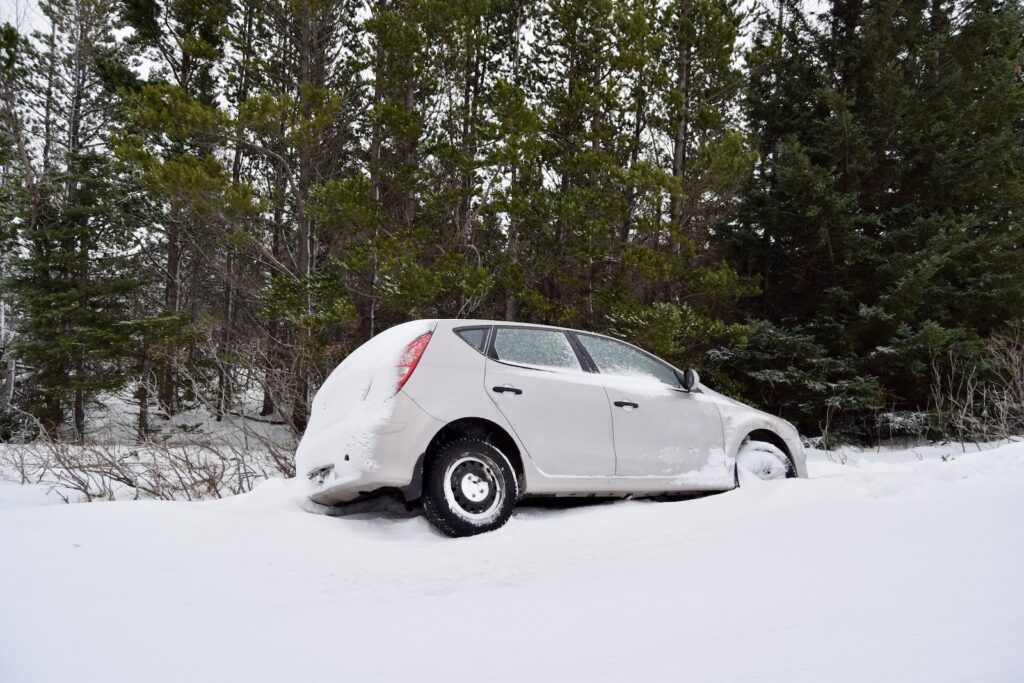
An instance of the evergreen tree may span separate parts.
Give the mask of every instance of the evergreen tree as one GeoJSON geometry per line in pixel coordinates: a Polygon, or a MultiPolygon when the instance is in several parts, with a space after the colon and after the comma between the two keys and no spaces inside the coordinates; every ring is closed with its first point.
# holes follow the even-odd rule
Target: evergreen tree
{"type": "MultiPolygon", "coordinates": [[[[922,410],[950,352],[974,354],[1024,306],[1020,170],[1024,165],[1023,17],[1020,2],[1003,0],[834,0],[815,15],[788,1],[755,13],[749,49],[738,55],[748,5],[729,0],[138,0],[55,0],[43,6],[51,27],[26,38],[7,26],[0,38],[0,315],[16,323],[25,384],[15,400],[53,427],[71,413],[75,437],[83,438],[89,396],[131,390],[139,404],[138,438],[160,429],[149,414],[209,405],[217,417],[249,409],[253,390],[263,389],[261,414],[303,430],[311,394],[336,363],[368,337],[411,317],[471,316],[573,325],[633,340],[680,365],[696,365],[713,385],[799,420],[803,429],[862,436],[874,430],[878,410],[922,410]]],[[[12,397],[8,379],[0,381],[0,407],[12,397]]]]}
{"type": "MultiPolygon", "coordinates": [[[[216,64],[223,59],[225,24],[232,8],[228,0],[124,0],[120,5],[121,20],[130,33],[123,42],[133,61],[125,68],[136,67],[144,59],[152,65],[145,79],[132,78],[119,82],[122,107],[120,129],[113,133],[119,159],[150,200],[136,219],[148,227],[147,250],[159,243],[164,257],[155,261],[154,276],[163,282],[163,307],[156,315],[160,330],[161,348],[145,351],[146,358],[155,353],[155,367],[160,405],[168,416],[177,412],[182,381],[179,372],[195,354],[188,353],[196,338],[194,327],[203,308],[199,292],[206,291],[209,252],[201,246],[215,234],[229,182],[219,155],[220,118],[216,101],[222,89],[216,78],[216,64]]],[[[148,392],[143,389],[141,401],[148,401],[148,392]]]]}
{"type": "Polygon", "coordinates": [[[75,438],[81,440],[86,432],[85,407],[90,395],[119,386],[122,336],[118,328],[125,318],[125,300],[135,286],[124,267],[129,235],[121,215],[121,192],[109,158],[102,148],[101,136],[110,122],[111,113],[100,76],[105,64],[116,59],[112,6],[105,0],[53,0],[40,6],[52,27],[49,35],[36,37],[48,50],[35,52],[24,40],[9,53],[5,75],[17,79],[5,83],[11,102],[5,109],[7,128],[19,152],[19,174],[26,186],[15,211],[19,234],[7,284],[14,296],[21,330],[16,346],[19,359],[34,368],[36,413],[48,430],[60,425],[70,404],[75,438]],[[35,146],[27,137],[33,133],[42,135],[42,146],[35,146]]]}
{"type": "MultiPolygon", "coordinates": [[[[962,12],[947,2],[887,3],[834,2],[819,23],[794,12],[782,27],[772,17],[763,19],[750,56],[751,82],[746,112],[761,137],[761,161],[745,202],[743,226],[729,237],[749,272],[762,272],[764,293],[753,310],[798,337],[811,338],[825,350],[817,381],[829,395],[806,396],[803,427],[817,429],[834,403],[852,432],[863,434],[870,413],[883,408],[926,409],[931,377],[929,361],[953,345],[980,339],[1017,315],[1020,304],[1022,272],[1019,172],[1024,141],[1020,133],[1024,112],[1020,74],[1022,14],[1018,3],[966,3],[962,12]],[[843,384],[844,376],[864,381],[843,384]]],[[[764,347],[758,351],[766,359],[776,352],[764,347]]],[[[766,381],[747,373],[755,385],[766,381]]]]}

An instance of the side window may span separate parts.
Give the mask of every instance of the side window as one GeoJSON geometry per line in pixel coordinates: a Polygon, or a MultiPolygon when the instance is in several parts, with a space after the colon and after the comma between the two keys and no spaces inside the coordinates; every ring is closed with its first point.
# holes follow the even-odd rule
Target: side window
{"type": "Polygon", "coordinates": [[[577,338],[591,357],[601,373],[615,375],[638,376],[652,377],[672,387],[680,387],[679,381],[672,368],[623,343],[605,338],[582,334],[578,334],[577,338]]]}
{"type": "Polygon", "coordinates": [[[582,370],[579,362],[565,334],[559,331],[522,328],[497,328],[494,341],[494,350],[497,359],[511,363],[554,369],[582,370]]]}
{"type": "Polygon", "coordinates": [[[467,329],[456,330],[456,334],[476,350],[482,353],[484,352],[484,346],[487,336],[488,328],[469,328],[467,329]]]}

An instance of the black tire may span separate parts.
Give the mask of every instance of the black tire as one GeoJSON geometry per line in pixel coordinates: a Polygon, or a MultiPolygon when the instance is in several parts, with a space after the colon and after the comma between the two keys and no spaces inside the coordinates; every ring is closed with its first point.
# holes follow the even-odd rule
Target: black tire
{"type": "Polygon", "coordinates": [[[519,490],[517,478],[506,456],[486,439],[478,437],[465,437],[444,445],[425,465],[422,500],[424,516],[441,532],[452,537],[464,537],[498,529],[508,521],[519,497],[519,490]]]}

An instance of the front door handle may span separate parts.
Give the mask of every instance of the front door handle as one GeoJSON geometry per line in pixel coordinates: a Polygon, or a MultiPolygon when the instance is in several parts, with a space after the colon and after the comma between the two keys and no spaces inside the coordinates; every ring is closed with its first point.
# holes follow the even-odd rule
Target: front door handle
{"type": "Polygon", "coordinates": [[[619,400],[614,402],[615,407],[632,408],[634,409],[639,407],[639,404],[635,402],[623,400],[619,400]]]}
{"type": "Polygon", "coordinates": [[[495,392],[500,393],[510,393],[516,395],[520,395],[524,392],[522,390],[511,386],[505,385],[500,386],[495,386],[491,389],[495,392]]]}

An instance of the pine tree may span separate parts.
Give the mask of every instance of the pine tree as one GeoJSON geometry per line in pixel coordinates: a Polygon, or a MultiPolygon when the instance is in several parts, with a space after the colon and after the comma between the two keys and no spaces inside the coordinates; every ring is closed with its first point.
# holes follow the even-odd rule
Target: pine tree
{"type": "Polygon", "coordinates": [[[92,394],[118,386],[125,302],[135,285],[124,267],[129,231],[120,217],[121,190],[109,156],[103,151],[101,135],[110,122],[110,111],[100,75],[105,63],[115,59],[112,6],[104,0],[53,0],[40,6],[52,27],[50,34],[34,38],[47,49],[35,52],[25,40],[10,52],[5,73],[5,120],[15,146],[20,150],[18,170],[26,188],[17,205],[18,241],[7,284],[14,296],[21,330],[16,346],[20,361],[34,368],[35,399],[44,428],[52,429],[60,425],[70,402],[75,438],[84,439],[86,427],[85,404],[92,394]],[[42,134],[42,146],[32,145],[27,136],[34,132],[42,134]],[[41,107],[29,106],[34,97],[41,107]]]}
{"type": "MultiPolygon", "coordinates": [[[[762,272],[764,293],[753,310],[797,337],[810,337],[825,350],[815,382],[829,391],[805,396],[804,428],[816,429],[836,406],[852,435],[870,430],[870,414],[882,408],[926,409],[933,359],[956,344],[970,346],[1016,315],[1021,296],[1020,185],[1022,90],[1020,77],[1021,11],[1017,3],[969,3],[959,15],[949,2],[879,3],[835,2],[817,24],[795,11],[783,26],[765,17],[750,56],[751,78],[746,110],[761,138],[761,161],[745,202],[743,225],[728,237],[749,272],[762,272]]],[[[758,353],[771,358],[775,350],[762,347],[758,353]]]]}
{"type": "MultiPolygon", "coordinates": [[[[155,314],[160,332],[153,335],[163,340],[158,349],[150,349],[143,355],[155,354],[154,365],[160,403],[166,414],[173,415],[178,409],[182,367],[188,364],[188,348],[196,343],[194,326],[203,307],[200,293],[206,291],[206,250],[199,246],[216,236],[228,180],[218,153],[219,129],[223,122],[215,102],[221,90],[215,67],[223,59],[225,24],[232,8],[229,0],[127,0],[121,4],[121,20],[131,31],[124,42],[133,59],[147,59],[153,66],[145,78],[121,84],[121,126],[114,136],[119,158],[150,201],[138,220],[149,225],[164,253],[156,272],[163,283],[163,309],[155,314]]],[[[142,401],[148,401],[147,391],[142,390],[142,401]]]]}
{"type": "Polygon", "coordinates": [[[256,81],[246,98],[239,98],[235,142],[252,176],[247,184],[258,200],[264,226],[253,225],[246,231],[249,237],[246,251],[267,269],[258,296],[257,308],[268,323],[267,362],[277,380],[267,384],[264,413],[274,408],[301,432],[315,385],[324,378],[323,370],[339,358],[337,338],[346,335],[354,317],[334,262],[328,258],[333,246],[345,239],[328,220],[332,214],[324,209],[324,197],[329,195],[331,183],[354,171],[362,147],[354,132],[356,120],[365,103],[365,88],[359,66],[361,46],[356,38],[357,15],[355,3],[345,0],[315,0],[296,2],[288,0],[265,6],[264,23],[255,33],[256,59],[249,77],[256,81]]]}

